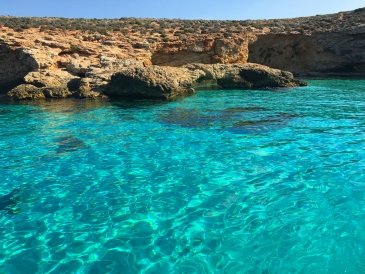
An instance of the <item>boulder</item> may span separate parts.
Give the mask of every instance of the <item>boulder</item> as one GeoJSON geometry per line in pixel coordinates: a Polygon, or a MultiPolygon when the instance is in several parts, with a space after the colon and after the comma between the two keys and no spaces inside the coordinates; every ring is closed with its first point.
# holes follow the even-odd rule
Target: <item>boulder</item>
{"type": "Polygon", "coordinates": [[[23,84],[16,87],[7,93],[7,96],[13,99],[18,100],[34,100],[50,98],[67,98],[72,96],[72,94],[67,88],[61,87],[37,87],[33,85],[29,84],[23,84]]]}
{"type": "Polygon", "coordinates": [[[76,97],[81,98],[89,98],[93,99],[101,97],[105,97],[105,95],[100,91],[106,83],[99,79],[93,78],[81,78],[79,84],[78,91],[75,95],[76,97]]]}
{"type": "Polygon", "coordinates": [[[179,96],[193,93],[195,89],[211,88],[234,89],[258,89],[282,87],[292,87],[306,85],[302,81],[294,79],[293,75],[289,72],[279,70],[256,64],[237,64],[233,65],[225,64],[215,64],[211,65],[203,64],[191,64],[180,68],[163,66],[137,67],[126,69],[114,74],[111,78],[110,82],[106,87],[104,92],[110,96],[135,97],[169,99],[179,96]]]}
{"type": "Polygon", "coordinates": [[[19,85],[7,93],[7,95],[11,98],[18,100],[26,100],[45,99],[45,96],[41,89],[29,84],[21,84],[23,85],[19,85]]]}
{"type": "Polygon", "coordinates": [[[218,88],[229,89],[260,89],[282,87],[292,87],[306,85],[305,82],[295,79],[292,73],[257,64],[249,63],[245,64],[235,64],[231,65],[219,64],[208,65],[200,64],[191,64],[184,67],[193,70],[203,70],[206,76],[204,78],[198,79],[209,81],[215,83],[218,88]]]}
{"type": "Polygon", "coordinates": [[[133,97],[154,98],[167,99],[186,94],[190,94],[194,92],[193,87],[194,84],[199,78],[204,76],[204,72],[200,70],[190,70],[186,68],[152,66],[147,67],[136,67],[127,69],[113,75],[108,86],[104,92],[108,95],[114,96],[133,97]]]}
{"type": "Polygon", "coordinates": [[[77,78],[69,73],[65,71],[59,70],[38,70],[40,71],[36,71],[28,73],[24,78],[25,83],[39,87],[64,87],[66,88],[69,82],[77,78]]]}

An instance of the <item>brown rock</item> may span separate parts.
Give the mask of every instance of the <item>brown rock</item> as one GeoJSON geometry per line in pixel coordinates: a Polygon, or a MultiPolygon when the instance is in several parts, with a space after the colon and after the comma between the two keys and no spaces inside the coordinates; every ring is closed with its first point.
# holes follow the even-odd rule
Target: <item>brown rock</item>
{"type": "Polygon", "coordinates": [[[24,50],[20,49],[13,49],[7,45],[0,43],[0,87],[5,87],[14,85],[18,84],[22,82],[25,75],[34,70],[38,68],[38,65],[35,59],[28,53],[24,50]]]}
{"type": "Polygon", "coordinates": [[[181,68],[153,66],[147,67],[138,67],[125,70],[113,75],[109,84],[106,88],[105,93],[111,96],[136,97],[150,98],[169,99],[179,96],[193,93],[195,88],[202,88],[207,87],[212,88],[235,89],[270,88],[275,87],[292,87],[306,84],[295,79],[291,73],[255,64],[228,65],[220,64],[209,65],[201,64],[192,64],[181,68]]]}
{"type": "Polygon", "coordinates": [[[255,89],[282,87],[292,87],[306,85],[304,82],[294,79],[293,74],[289,72],[271,68],[262,65],[247,63],[249,64],[236,64],[232,65],[216,64],[211,65],[193,64],[184,67],[194,70],[204,70],[205,76],[199,79],[196,84],[197,86],[201,82],[209,83],[209,88],[215,85],[216,87],[226,89],[255,89]]]}
{"type": "Polygon", "coordinates": [[[154,98],[169,99],[180,95],[193,93],[195,91],[191,88],[196,80],[203,75],[203,72],[199,70],[194,71],[184,68],[152,66],[151,66],[149,67],[138,67],[127,69],[119,73],[114,74],[111,79],[110,83],[105,91],[107,95],[115,96],[132,97],[154,98]]]}
{"type": "Polygon", "coordinates": [[[26,84],[22,84],[24,85],[20,85],[8,92],[7,95],[11,98],[18,100],[24,100],[41,99],[45,99],[45,96],[41,89],[36,87],[32,85],[26,84]]]}
{"type": "Polygon", "coordinates": [[[43,92],[43,93],[46,98],[67,98],[72,96],[73,94],[67,88],[61,87],[47,87],[39,89],[43,92]]]}
{"type": "Polygon", "coordinates": [[[205,38],[201,40],[196,39],[186,42],[179,41],[170,43],[161,44],[152,54],[152,63],[156,65],[173,66],[180,66],[192,63],[200,63],[207,64],[222,63],[226,64],[239,63],[246,63],[248,58],[248,42],[253,39],[250,35],[245,35],[245,38],[230,39],[216,38],[218,39],[205,38]]]}
{"type": "Polygon", "coordinates": [[[67,98],[72,96],[72,94],[68,89],[60,87],[47,87],[41,88],[28,84],[24,84],[16,87],[7,93],[7,96],[13,99],[18,100],[32,100],[50,98],[67,98]]]}
{"type": "Polygon", "coordinates": [[[68,83],[74,79],[78,78],[65,71],[59,70],[41,70],[39,71],[31,72],[27,74],[24,78],[24,80],[26,84],[30,84],[39,87],[62,87],[67,88],[68,83]]]}
{"type": "Polygon", "coordinates": [[[125,59],[137,60],[146,65],[182,66],[191,63],[204,63],[208,64],[219,63],[228,64],[254,62],[302,74],[315,74],[330,73],[363,75],[365,71],[364,37],[365,29],[365,8],[352,11],[318,16],[287,19],[248,21],[163,20],[147,19],[95,20],[48,18],[27,18],[27,27],[19,29],[24,23],[24,18],[0,17],[0,84],[18,84],[27,73],[36,69],[45,69],[66,70],[76,75],[83,74],[88,67],[104,68],[111,65],[113,59],[119,61],[125,59]],[[104,29],[104,33],[96,33],[100,26],[104,29]],[[55,27],[60,25],[67,26],[62,29],[55,27]],[[14,66],[6,66],[10,62],[14,66]]]}
{"type": "Polygon", "coordinates": [[[295,34],[278,34],[262,35],[258,36],[257,40],[249,45],[249,62],[264,64],[268,66],[291,71],[296,74],[305,75],[337,74],[344,75],[354,75],[358,74],[363,75],[365,71],[365,32],[365,28],[361,27],[356,27],[346,31],[330,33],[316,33],[311,35],[295,34]]]}

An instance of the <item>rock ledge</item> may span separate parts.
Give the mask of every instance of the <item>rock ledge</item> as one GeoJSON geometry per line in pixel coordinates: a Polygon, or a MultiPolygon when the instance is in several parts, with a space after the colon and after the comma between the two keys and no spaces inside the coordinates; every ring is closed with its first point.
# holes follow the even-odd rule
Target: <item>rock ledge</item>
{"type": "Polygon", "coordinates": [[[221,64],[190,64],[179,68],[155,66],[130,68],[114,74],[106,88],[104,93],[110,96],[170,99],[179,96],[191,94],[197,89],[261,89],[283,87],[293,87],[306,85],[305,82],[295,79],[292,73],[256,64],[237,64],[233,65],[221,64]]]}
{"type": "Polygon", "coordinates": [[[306,84],[302,81],[296,80],[290,72],[270,68],[262,65],[248,63],[246,64],[190,64],[182,67],[154,66],[132,65],[128,67],[124,66],[118,66],[111,68],[90,70],[85,73],[85,77],[81,78],[72,75],[66,72],[55,74],[50,71],[46,73],[32,72],[25,77],[25,83],[18,85],[7,93],[8,97],[18,100],[32,100],[50,98],[79,98],[116,97],[169,99],[194,93],[196,89],[257,89],[301,86],[306,84]]]}

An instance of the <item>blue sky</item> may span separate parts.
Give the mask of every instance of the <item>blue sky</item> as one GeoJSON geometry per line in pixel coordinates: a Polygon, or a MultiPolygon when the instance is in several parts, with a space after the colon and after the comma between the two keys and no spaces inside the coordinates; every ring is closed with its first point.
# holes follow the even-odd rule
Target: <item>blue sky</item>
{"type": "Polygon", "coordinates": [[[0,15],[26,16],[73,17],[102,18],[141,17],[165,18],[212,19],[247,19],[282,18],[323,14],[355,9],[361,7],[365,7],[365,0],[2,0],[0,6],[0,15]]]}

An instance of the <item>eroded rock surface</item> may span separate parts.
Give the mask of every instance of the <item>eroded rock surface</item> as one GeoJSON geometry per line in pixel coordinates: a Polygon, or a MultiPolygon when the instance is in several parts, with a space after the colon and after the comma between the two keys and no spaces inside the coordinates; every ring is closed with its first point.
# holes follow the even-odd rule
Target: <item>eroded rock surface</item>
{"type": "Polygon", "coordinates": [[[12,86],[14,86],[22,82],[24,77],[30,72],[38,68],[38,64],[36,61],[29,53],[22,49],[14,49],[5,44],[0,42],[0,87],[4,90],[12,86]]]}
{"type": "Polygon", "coordinates": [[[316,75],[329,74],[352,75],[365,75],[365,8],[353,11],[328,15],[279,20],[231,21],[133,19],[103,20],[48,18],[24,18],[0,17],[0,92],[17,99],[64,98],[96,98],[108,95],[168,98],[191,93],[193,89],[213,87],[228,88],[255,88],[292,86],[302,84],[293,80],[290,71],[297,75],[316,75]],[[272,70],[248,63],[256,63],[284,70],[272,70]]]}
{"type": "Polygon", "coordinates": [[[161,66],[138,67],[124,70],[113,75],[110,82],[105,91],[105,93],[112,96],[152,98],[168,99],[183,95],[192,94],[196,89],[211,88],[236,89],[260,89],[270,87],[291,87],[305,85],[302,81],[296,80],[290,72],[283,71],[256,64],[239,64],[234,65],[218,64],[209,65],[205,64],[191,64],[180,68],[161,66]]]}
{"type": "Polygon", "coordinates": [[[352,28],[344,31],[333,33],[318,33],[310,35],[294,34],[276,34],[262,35],[258,36],[256,41],[252,42],[249,47],[249,61],[262,64],[276,68],[288,70],[299,75],[316,75],[327,74],[354,75],[358,74],[363,75],[365,72],[365,25],[352,28]]]}
{"type": "Polygon", "coordinates": [[[193,85],[199,78],[203,76],[203,72],[198,70],[191,70],[184,68],[152,66],[147,67],[139,67],[127,69],[121,72],[114,74],[109,85],[105,91],[106,94],[113,96],[133,97],[158,98],[168,99],[174,97],[185,94],[194,93],[193,85]]]}
{"type": "Polygon", "coordinates": [[[204,71],[203,75],[194,83],[194,87],[204,89],[205,87],[209,88],[213,87],[227,89],[257,89],[281,87],[293,87],[306,85],[305,82],[295,79],[292,73],[257,64],[249,63],[245,64],[234,64],[230,65],[220,64],[207,65],[201,64],[191,64],[184,67],[194,71],[204,71]]]}
{"type": "Polygon", "coordinates": [[[178,41],[159,45],[155,52],[153,52],[151,62],[156,65],[173,66],[181,66],[192,63],[214,64],[217,63],[229,64],[236,63],[246,63],[248,58],[248,45],[249,41],[253,40],[253,36],[247,35],[241,37],[229,39],[217,38],[193,39],[189,42],[178,41]]]}

